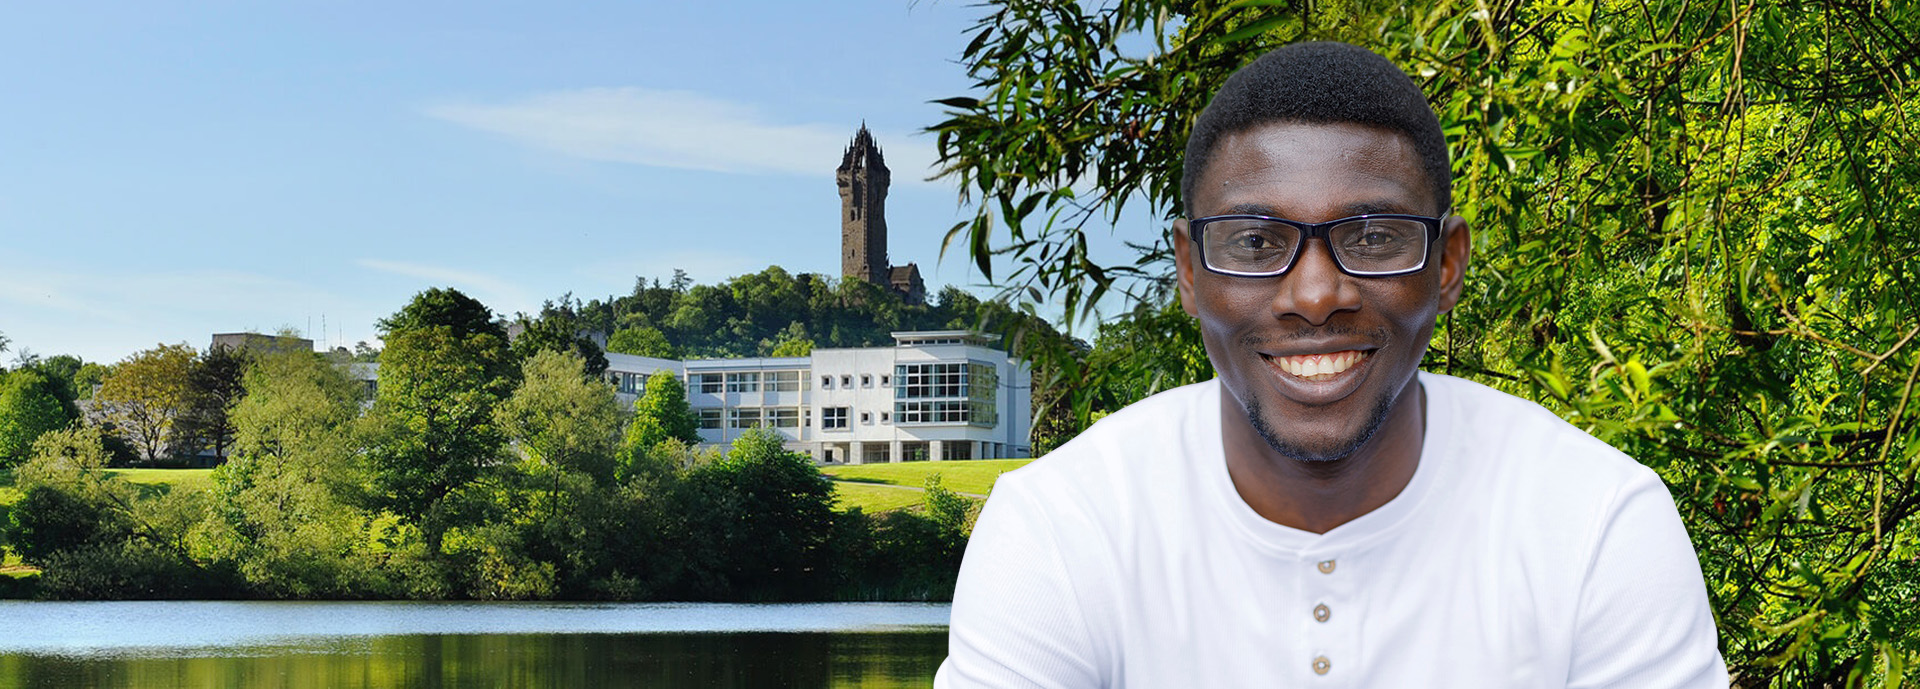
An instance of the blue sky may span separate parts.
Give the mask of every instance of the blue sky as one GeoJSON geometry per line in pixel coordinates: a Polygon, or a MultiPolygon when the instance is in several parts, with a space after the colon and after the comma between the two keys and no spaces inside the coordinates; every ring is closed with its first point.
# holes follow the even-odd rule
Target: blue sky
{"type": "Polygon", "coordinates": [[[211,332],[295,328],[328,345],[375,339],[373,323],[428,286],[455,286],[508,315],[569,291],[582,298],[626,294],[637,276],[664,278],[680,267],[704,284],[778,263],[792,271],[838,274],[838,198],[831,173],[848,138],[863,120],[879,135],[894,173],[888,218],[892,262],[918,261],[931,286],[981,282],[963,254],[938,260],[939,238],[962,214],[953,185],[919,181],[934,156],[932,138],[916,132],[941,118],[933,99],[966,93],[968,80],[956,61],[978,10],[960,2],[636,3],[328,2],[38,3],[11,6],[0,28],[0,328],[19,349],[111,362],[164,341],[204,348],[211,332]]]}

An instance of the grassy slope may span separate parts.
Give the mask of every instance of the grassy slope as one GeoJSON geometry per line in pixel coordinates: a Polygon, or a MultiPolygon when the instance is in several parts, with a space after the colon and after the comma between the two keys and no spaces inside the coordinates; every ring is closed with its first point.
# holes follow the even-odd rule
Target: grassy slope
{"type": "Polygon", "coordinates": [[[962,494],[987,495],[998,475],[1029,463],[1030,459],[980,460],[937,462],[917,462],[823,467],[822,472],[834,479],[837,493],[836,507],[843,510],[858,507],[869,514],[900,509],[919,509],[924,495],[924,488],[927,477],[936,473],[940,474],[943,486],[962,494]]]}
{"type": "Polygon", "coordinates": [[[175,490],[206,490],[212,487],[211,473],[213,469],[108,469],[107,474],[139,485],[166,485],[175,490]]]}
{"type": "Polygon", "coordinates": [[[917,462],[836,466],[823,468],[823,472],[836,480],[891,484],[919,488],[924,487],[928,476],[937,473],[942,475],[942,486],[957,492],[984,495],[990,493],[992,485],[1000,474],[1024,466],[1032,459],[1005,459],[934,462],[917,462]]]}
{"type": "Polygon", "coordinates": [[[857,507],[868,514],[903,509],[918,509],[923,503],[924,491],[884,485],[847,482],[835,482],[835,508],[843,512],[857,507]]]}

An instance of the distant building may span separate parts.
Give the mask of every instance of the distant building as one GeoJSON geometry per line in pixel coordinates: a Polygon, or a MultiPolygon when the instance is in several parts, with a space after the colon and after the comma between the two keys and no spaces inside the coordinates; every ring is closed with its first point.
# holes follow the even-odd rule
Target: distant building
{"type": "Polygon", "coordinates": [[[212,334],[209,351],[223,347],[233,351],[241,351],[252,354],[267,354],[287,351],[310,352],[314,351],[313,340],[303,338],[247,332],[212,334]]]}
{"type": "Polygon", "coordinates": [[[896,332],[893,347],[815,349],[808,357],[674,360],[609,353],[608,377],[622,402],[629,405],[643,392],[647,376],[666,369],[684,382],[705,443],[725,447],[752,428],[771,428],[785,439],[787,447],[827,464],[1030,457],[1031,403],[1030,371],[1027,365],[988,345],[998,337],[962,331],[896,332]]]}
{"type": "Polygon", "coordinates": [[[924,283],[916,264],[910,262],[904,266],[890,266],[887,254],[887,228],[885,218],[885,202],[891,176],[879,147],[863,123],[850,143],[836,172],[836,178],[842,200],[843,278],[864,280],[899,293],[910,304],[924,303],[926,294],[924,283]]]}

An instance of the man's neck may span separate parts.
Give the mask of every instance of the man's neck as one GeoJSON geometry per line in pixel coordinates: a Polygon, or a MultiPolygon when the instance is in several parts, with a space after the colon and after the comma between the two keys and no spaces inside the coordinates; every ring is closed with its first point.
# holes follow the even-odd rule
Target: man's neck
{"type": "Polygon", "coordinates": [[[1244,409],[1223,385],[1221,391],[1223,443],[1230,477],[1238,494],[1255,512],[1271,522],[1313,533],[1324,533],[1383,506],[1399,494],[1411,480],[1418,465],[1425,432],[1425,393],[1416,376],[1400,393],[1378,431],[1349,457],[1328,461],[1302,461],[1279,454],[1250,426],[1244,409]]]}

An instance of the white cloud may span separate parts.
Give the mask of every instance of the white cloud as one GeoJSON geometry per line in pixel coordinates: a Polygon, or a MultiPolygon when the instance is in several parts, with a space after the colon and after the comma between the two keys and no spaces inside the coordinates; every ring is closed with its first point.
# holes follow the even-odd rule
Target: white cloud
{"type": "MultiPolygon", "coordinates": [[[[739,173],[767,173],[818,176],[830,174],[848,143],[852,128],[846,124],[775,122],[755,107],[691,92],[628,87],[583,89],[537,94],[508,104],[445,104],[426,109],[429,116],[505,137],[536,148],[585,159],[672,168],[739,173]]],[[[875,132],[898,183],[917,184],[933,170],[934,146],[932,139],[875,132]]]]}

